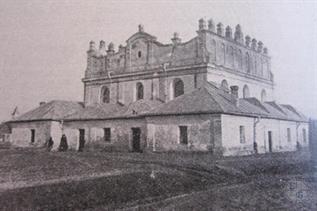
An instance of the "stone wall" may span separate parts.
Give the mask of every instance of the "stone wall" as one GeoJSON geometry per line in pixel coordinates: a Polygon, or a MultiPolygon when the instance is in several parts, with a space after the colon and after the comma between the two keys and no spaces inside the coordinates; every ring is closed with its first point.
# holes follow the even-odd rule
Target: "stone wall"
{"type": "Polygon", "coordinates": [[[208,68],[207,80],[216,83],[220,87],[223,80],[227,80],[229,90],[230,90],[230,86],[237,85],[239,88],[238,93],[239,91],[239,98],[243,98],[243,89],[245,85],[248,87],[249,91],[249,97],[255,97],[261,101],[262,96],[262,92],[264,89],[266,93],[266,97],[265,101],[272,101],[275,99],[274,96],[274,86],[271,84],[257,79],[249,78],[244,75],[240,76],[234,73],[232,73],[228,71],[221,70],[218,68],[208,68]]]}
{"type": "Polygon", "coordinates": [[[16,146],[24,147],[29,146],[35,146],[39,147],[44,145],[47,140],[49,139],[51,130],[51,122],[49,121],[36,121],[32,122],[11,123],[12,131],[11,140],[13,145],[16,146]],[[31,144],[31,129],[35,129],[35,140],[33,144],[31,144]]]}
{"type": "Polygon", "coordinates": [[[214,131],[212,121],[216,118],[209,115],[180,115],[178,116],[156,116],[146,118],[147,124],[147,129],[148,133],[147,138],[148,146],[150,151],[214,151],[214,140],[216,140],[217,134],[213,134],[221,131],[214,131]],[[187,126],[188,140],[188,144],[180,144],[180,131],[179,126],[187,126]]]}
{"type": "Polygon", "coordinates": [[[184,84],[184,93],[190,93],[196,88],[202,85],[206,80],[206,74],[198,71],[196,74],[181,72],[177,74],[168,74],[167,76],[161,75],[155,78],[143,78],[127,80],[120,80],[112,83],[106,82],[98,84],[91,84],[86,86],[85,91],[85,95],[86,105],[90,105],[96,103],[100,103],[101,95],[101,90],[105,85],[110,91],[110,102],[113,103],[120,102],[126,105],[136,101],[136,83],[142,83],[144,90],[144,99],[146,100],[159,99],[163,101],[168,101],[173,99],[174,81],[176,79],[181,79],[184,84]]]}
{"type": "Polygon", "coordinates": [[[290,121],[271,119],[260,119],[259,121],[255,118],[238,116],[226,115],[221,115],[222,127],[222,141],[224,153],[225,156],[230,155],[243,155],[250,154],[254,153],[253,143],[255,139],[256,140],[259,153],[269,153],[269,147],[268,132],[271,131],[272,133],[272,152],[294,151],[297,150],[297,141],[301,146],[303,148],[308,148],[309,143],[308,138],[308,123],[301,122],[301,123],[290,121]],[[240,126],[244,126],[245,130],[245,143],[240,143],[240,126]],[[303,129],[307,130],[306,131],[306,142],[304,141],[303,134],[303,129]],[[291,129],[290,130],[290,140],[288,140],[287,132],[287,128],[291,129]],[[255,127],[254,123],[258,121],[255,127]]]}
{"type": "Polygon", "coordinates": [[[79,137],[79,129],[85,129],[85,148],[96,148],[100,150],[104,149],[114,151],[132,151],[132,128],[139,127],[141,130],[141,149],[146,148],[146,138],[147,130],[144,119],[138,119],[107,120],[83,121],[78,121],[64,122],[63,126],[63,130],[69,141],[70,147],[73,149],[78,149],[79,137]],[[104,137],[104,128],[111,128],[111,142],[105,142],[104,137]]]}

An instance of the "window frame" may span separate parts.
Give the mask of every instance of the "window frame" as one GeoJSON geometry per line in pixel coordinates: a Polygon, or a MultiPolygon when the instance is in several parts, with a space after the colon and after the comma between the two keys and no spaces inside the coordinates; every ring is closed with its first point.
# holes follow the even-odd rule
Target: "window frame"
{"type": "Polygon", "coordinates": [[[290,143],[292,141],[291,138],[291,129],[289,128],[287,128],[287,136],[286,134],[287,138],[287,142],[290,143]]]}
{"type": "Polygon", "coordinates": [[[144,99],[144,85],[140,82],[139,81],[136,85],[136,100],[140,100],[144,99]]]}
{"type": "Polygon", "coordinates": [[[245,126],[244,125],[240,125],[239,128],[239,136],[240,144],[242,144],[246,143],[245,128],[245,126]]]}
{"type": "Polygon", "coordinates": [[[188,145],[188,126],[184,125],[180,125],[179,128],[179,144],[184,145],[188,145]]]}

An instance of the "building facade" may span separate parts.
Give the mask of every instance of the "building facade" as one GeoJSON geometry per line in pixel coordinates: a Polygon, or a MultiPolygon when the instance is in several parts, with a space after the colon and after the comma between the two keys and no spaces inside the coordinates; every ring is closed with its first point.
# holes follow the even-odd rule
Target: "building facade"
{"type": "MultiPolygon", "coordinates": [[[[280,105],[274,101],[274,78],[271,69],[271,59],[262,42],[244,35],[240,25],[235,26],[234,33],[229,25],[225,29],[220,22],[216,26],[212,20],[206,21],[201,18],[198,22],[197,36],[183,43],[178,33],[174,33],[170,44],[160,43],[155,36],[146,33],[143,26],[139,24],[138,31],[127,39],[125,45],[119,45],[117,51],[111,41],[106,48],[106,42],[101,40],[98,47],[91,40],[87,54],[87,65],[83,79],[84,89],[84,103],[53,101],[21,116],[11,121],[13,142],[21,137],[26,137],[19,131],[23,126],[33,139],[42,133],[42,139],[53,137],[58,142],[62,133],[67,136],[71,147],[79,149],[80,142],[99,148],[124,151],[179,151],[207,151],[224,155],[241,155],[246,154],[296,150],[296,145],[308,146],[308,131],[307,119],[291,105],[280,105]],[[50,106],[60,111],[59,115],[51,114],[49,118],[40,115],[42,110],[49,110],[50,106]],[[45,130],[33,124],[39,121],[43,121],[52,126],[45,130]],[[68,110],[63,108],[69,106],[68,110]]],[[[27,145],[30,141],[22,140],[27,145]]]]}

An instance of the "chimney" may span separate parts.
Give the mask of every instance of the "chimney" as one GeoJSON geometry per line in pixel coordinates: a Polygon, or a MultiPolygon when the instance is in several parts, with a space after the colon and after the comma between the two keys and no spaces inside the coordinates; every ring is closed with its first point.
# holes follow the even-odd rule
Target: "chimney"
{"type": "Polygon", "coordinates": [[[44,101],[42,101],[38,104],[41,106],[46,104],[46,102],[44,101]]]}
{"type": "Polygon", "coordinates": [[[235,99],[236,106],[239,106],[239,94],[238,93],[239,87],[235,85],[234,86],[230,86],[232,96],[233,95],[235,99]]]}

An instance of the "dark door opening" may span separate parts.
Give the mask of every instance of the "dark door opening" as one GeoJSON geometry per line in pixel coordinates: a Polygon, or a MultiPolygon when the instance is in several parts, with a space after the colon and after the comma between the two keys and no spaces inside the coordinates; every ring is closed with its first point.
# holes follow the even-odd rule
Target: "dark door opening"
{"type": "Polygon", "coordinates": [[[269,148],[269,152],[272,152],[272,143],[273,145],[272,140],[272,131],[268,131],[268,140],[269,148]]]}
{"type": "Polygon", "coordinates": [[[31,143],[34,143],[35,141],[35,129],[31,129],[31,143]]]}
{"type": "Polygon", "coordinates": [[[139,128],[132,128],[132,150],[135,152],[141,152],[140,143],[141,133],[141,129],[139,128]]]}
{"type": "Polygon", "coordinates": [[[104,141],[107,142],[111,142],[111,128],[104,128],[104,141]]]}
{"type": "Polygon", "coordinates": [[[78,150],[79,152],[83,151],[83,150],[85,143],[85,129],[79,129],[79,146],[78,150]]]}

